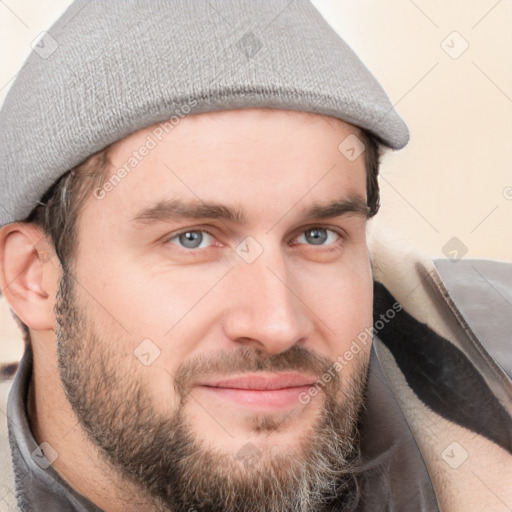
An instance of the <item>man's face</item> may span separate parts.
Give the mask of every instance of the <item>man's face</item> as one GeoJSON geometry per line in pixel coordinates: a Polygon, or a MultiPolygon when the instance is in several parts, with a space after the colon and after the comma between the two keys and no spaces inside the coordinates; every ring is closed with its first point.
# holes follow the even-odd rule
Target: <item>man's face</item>
{"type": "Polygon", "coordinates": [[[108,154],[112,164],[107,179],[120,174],[102,192],[88,198],[77,225],[78,241],[71,275],[63,279],[57,311],[60,372],[67,395],[87,433],[117,471],[149,494],[165,510],[257,510],[246,500],[265,499],[256,505],[258,510],[323,510],[314,493],[333,494],[351,486],[345,475],[357,457],[356,423],[363,396],[370,345],[360,347],[349,364],[334,365],[372,320],[372,280],[365,235],[366,218],[357,206],[367,201],[364,154],[352,162],[337,149],[341,141],[359,130],[338,120],[303,113],[252,109],[204,114],[186,118],[165,137],[152,126],[117,143],[108,154]],[[137,164],[128,173],[117,172],[131,158],[137,158],[137,164]],[[340,484],[333,492],[333,480],[340,484]]]}

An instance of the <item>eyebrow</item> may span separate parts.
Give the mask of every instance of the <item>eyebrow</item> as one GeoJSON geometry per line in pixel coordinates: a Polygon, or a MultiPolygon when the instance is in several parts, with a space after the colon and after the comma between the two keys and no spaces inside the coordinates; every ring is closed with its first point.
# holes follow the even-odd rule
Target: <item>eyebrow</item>
{"type": "MultiPolygon", "coordinates": [[[[242,224],[248,224],[248,217],[244,210],[216,203],[197,201],[186,201],[178,199],[160,201],[153,206],[148,207],[139,212],[131,221],[135,224],[145,225],[176,220],[193,219],[206,219],[219,220],[242,224]]],[[[336,199],[327,203],[314,205],[302,213],[301,219],[305,220],[318,219],[327,219],[351,214],[367,218],[369,209],[363,197],[353,195],[347,198],[336,199]]]]}

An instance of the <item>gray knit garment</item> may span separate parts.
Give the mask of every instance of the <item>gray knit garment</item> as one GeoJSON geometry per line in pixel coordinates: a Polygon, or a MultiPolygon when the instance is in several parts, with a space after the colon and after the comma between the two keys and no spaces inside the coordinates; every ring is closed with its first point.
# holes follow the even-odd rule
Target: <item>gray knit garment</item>
{"type": "Polygon", "coordinates": [[[385,145],[395,149],[403,148],[408,140],[408,129],[375,78],[308,0],[80,0],[74,2],[57,22],[39,40],[11,87],[0,113],[0,226],[25,218],[54,182],[67,171],[97,151],[135,131],[162,121],[176,121],[188,115],[211,111],[257,107],[298,110],[333,116],[368,130],[378,136],[385,145]]]}

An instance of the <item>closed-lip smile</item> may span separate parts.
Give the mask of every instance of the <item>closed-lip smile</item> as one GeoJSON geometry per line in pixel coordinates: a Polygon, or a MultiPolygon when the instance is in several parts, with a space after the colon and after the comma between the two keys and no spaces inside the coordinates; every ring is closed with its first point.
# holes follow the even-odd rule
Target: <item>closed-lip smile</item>
{"type": "Polygon", "coordinates": [[[298,395],[316,382],[315,376],[306,375],[295,372],[258,372],[225,378],[218,378],[200,382],[195,387],[224,400],[228,400],[242,406],[255,407],[265,409],[273,409],[300,405],[298,395]]]}

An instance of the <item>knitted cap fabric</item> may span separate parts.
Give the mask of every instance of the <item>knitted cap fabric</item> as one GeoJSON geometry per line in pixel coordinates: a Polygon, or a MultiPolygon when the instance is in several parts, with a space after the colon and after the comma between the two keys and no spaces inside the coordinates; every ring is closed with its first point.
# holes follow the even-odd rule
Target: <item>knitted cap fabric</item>
{"type": "Polygon", "coordinates": [[[337,34],[308,0],[78,0],[73,3],[58,21],[33,44],[33,50],[10,89],[0,113],[0,226],[26,217],[45,193],[58,178],[92,154],[135,131],[154,124],[204,112],[243,108],[273,108],[297,110],[332,116],[373,132],[387,147],[398,149],[406,145],[409,136],[407,127],[394,108],[381,86],[351,49],[337,34]]]}

